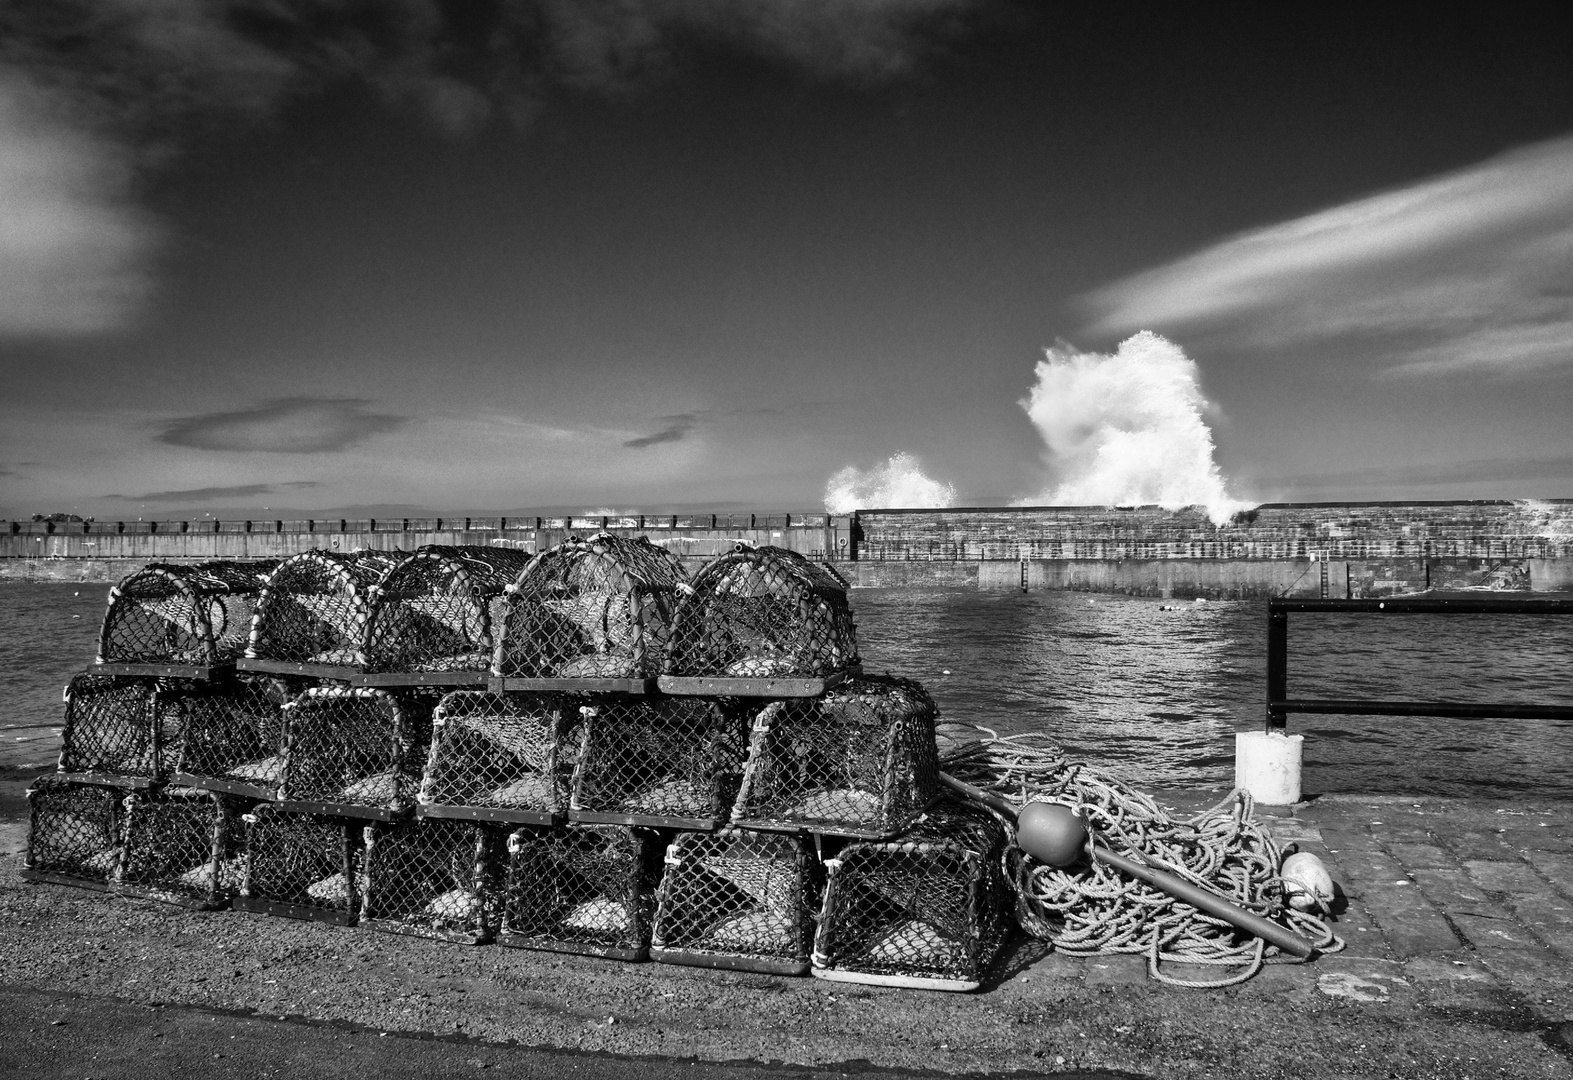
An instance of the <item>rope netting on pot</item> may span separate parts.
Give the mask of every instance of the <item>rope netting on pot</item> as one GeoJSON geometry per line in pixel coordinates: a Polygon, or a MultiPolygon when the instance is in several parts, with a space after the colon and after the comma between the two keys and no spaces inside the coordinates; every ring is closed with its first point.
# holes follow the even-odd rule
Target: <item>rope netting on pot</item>
{"type": "Polygon", "coordinates": [[[387,683],[435,683],[484,682],[492,665],[494,644],[490,605],[521,573],[531,558],[526,553],[504,548],[434,545],[421,547],[398,562],[374,588],[365,635],[365,670],[372,675],[356,681],[365,684],[387,683]]]}
{"type": "Polygon", "coordinates": [[[857,669],[859,660],[846,583],[836,572],[785,548],[738,545],[738,550],[709,562],[696,574],[677,606],[660,684],[667,693],[813,696],[857,669]]]}
{"type": "Polygon", "coordinates": [[[243,817],[245,830],[244,873],[239,894],[231,901],[234,909],[352,926],[358,919],[363,887],[364,823],[341,817],[300,812],[271,804],[260,804],[243,817]]]}
{"type": "Polygon", "coordinates": [[[533,558],[497,605],[500,633],[492,669],[508,689],[551,688],[641,692],[658,675],[667,643],[678,586],[685,580],[678,557],[644,538],[628,539],[604,533],[585,539],[573,537],[533,558]]]}
{"type": "Polygon", "coordinates": [[[959,991],[976,990],[1011,930],[1011,893],[1002,870],[1008,830],[997,818],[980,809],[944,801],[900,836],[891,840],[851,842],[826,863],[829,874],[815,945],[813,975],[826,979],[959,991]]]}
{"type": "Polygon", "coordinates": [[[84,674],[74,677],[65,689],[65,715],[59,764],[60,771],[129,787],[144,787],[165,780],[174,769],[181,750],[180,712],[157,693],[157,683],[152,679],[128,676],[84,674]]]}
{"type": "Polygon", "coordinates": [[[414,806],[430,745],[433,699],[410,690],[397,695],[380,689],[330,686],[309,689],[284,707],[287,725],[280,799],[313,811],[389,820],[414,806]]]}
{"type": "Polygon", "coordinates": [[[631,961],[647,959],[662,847],[655,833],[625,825],[573,825],[516,831],[510,838],[504,920],[499,945],[582,954],[631,961]]]}
{"type": "Polygon", "coordinates": [[[754,719],[748,762],[732,814],[732,823],[755,828],[789,829],[865,838],[894,836],[916,819],[939,795],[935,734],[936,706],[922,686],[914,681],[887,676],[855,678],[813,699],[771,701],[754,719]]]}
{"type": "Polygon", "coordinates": [[[791,975],[808,974],[814,922],[820,899],[820,869],[804,837],[728,828],[713,834],[680,833],[670,845],[658,894],[650,957],[663,962],[791,975]]]}
{"type": "Polygon", "coordinates": [[[108,606],[100,632],[97,661],[122,673],[205,676],[213,666],[232,662],[244,653],[263,580],[277,566],[278,560],[260,560],[252,562],[213,561],[190,565],[152,563],[125,577],[110,590],[108,606]]]}
{"type": "Polygon", "coordinates": [[[580,711],[563,695],[521,692],[453,691],[443,697],[433,716],[433,735],[419,795],[420,816],[528,823],[552,823],[561,819],[567,808],[574,761],[579,742],[580,711]]]}
{"type": "Polygon", "coordinates": [[[583,720],[569,816],[571,820],[692,829],[712,829],[726,821],[739,784],[746,755],[746,714],[714,700],[620,698],[605,696],[580,709],[583,720]]]}
{"type": "Polygon", "coordinates": [[[501,922],[506,834],[493,827],[467,821],[415,819],[369,826],[366,830],[365,879],[360,925],[381,931],[472,944],[491,942],[501,922]]]}
{"type": "Polygon", "coordinates": [[[285,706],[296,697],[302,688],[276,676],[241,673],[229,679],[212,682],[168,685],[159,692],[180,715],[183,734],[173,780],[176,784],[261,799],[278,799],[283,778],[286,719],[285,706]]]}
{"type": "Polygon", "coordinates": [[[115,880],[115,891],[201,910],[212,910],[228,906],[243,877],[243,829],[237,805],[216,793],[188,788],[169,788],[157,793],[137,794],[127,799],[124,829],[124,851],[115,880]]]}
{"type": "Polygon", "coordinates": [[[58,883],[105,890],[117,871],[123,848],[126,790],[76,781],[61,776],[44,776],[37,778],[27,792],[29,811],[29,835],[21,876],[28,881],[58,883]]]}
{"type": "MultiPolygon", "coordinates": [[[[1074,806],[1092,833],[1113,851],[1222,896],[1247,913],[1263,916],[1302,934],[1322,953],[1344,947],[1323,920],[1288,906],[1280,867],[1283,853],[1266,828],[1253,818],[1251,796],[1238,789],[1204,812],[1185,820],[1175,819],[1148,796],[1111,775],[1068,759],[1047,737],[1037,733],[1000,736],[984,728],[949,728],[940,767],[951,776],[1023,806],[1034,801],[1062,802],[1074,806]]],[[[1128,953],[1146,956],[1152,978],[1175,985],[1206,988],[1233,985],[1253,977],[1265,962],[1301,962],[1227,922],[1094,859],[1059,868],[1043,864],[1013,847],[1006,852],[1006,870],[1017,893],[1017,917],[1024,930],[1069,955],[1128,953]],[[1177,978],[1162,969],[1167,962],[1214,967],[1228,972],[1216,980],[1177,978]]]]}
{"type": "Polygon", "coordinates": [[[405,556],[400,552],[363,550],[347,553],[313,550],[283,560],[267,579],[252,620],[245,657],[236,663],[242,669],[294,673],[327,677],[346,677],[364,670],[367,662],[364,646],[374,586],[405,556]]]}

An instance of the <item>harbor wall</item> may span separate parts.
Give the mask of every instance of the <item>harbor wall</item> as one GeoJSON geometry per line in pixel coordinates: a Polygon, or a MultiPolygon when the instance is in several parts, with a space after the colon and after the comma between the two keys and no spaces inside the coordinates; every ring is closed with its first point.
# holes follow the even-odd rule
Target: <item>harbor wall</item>
{"type": "Polygon", "coordinates": [[[1267,504],[1215,523],[1198,509],[1070,507],[865,510],[852,515],[703,515],[585,518],[500,518],[138,522],[0,522],[0,578],[112,582],[149,561],[279,558],[316,548],[410,550],[429,544],[506,546],[534,553],[548,549],[567,537],[601,531],[646,536],[696,565],[743,542],[786,547],[835,566],[855,587],[1068,589],[1163,597],[1372,596],[1430,590],[1485,589],[1573,593],[1573,499],[1542,502],[1462,502],[1267,504]]]}

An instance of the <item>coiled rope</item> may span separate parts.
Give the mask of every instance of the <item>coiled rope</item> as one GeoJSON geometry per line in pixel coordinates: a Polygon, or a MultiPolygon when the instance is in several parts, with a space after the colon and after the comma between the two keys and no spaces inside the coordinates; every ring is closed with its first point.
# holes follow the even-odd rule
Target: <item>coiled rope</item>
{"type": "MultiPolygon", "coordinates": [[[[1284,924],[1311,940],[1320,952],[1337,952],[1344,944],[1321,918],[1288,907],[1279,871],[1283,850],[1253,818],[1250,794],[1237,790],[1189,821],[1172,820],[1150,797],[1091,767],[1071,761],[1041,732],[1001,736],[986,728],[948,723],[941,732],[941,768],[952,776],[1021,805],[1034,800],[1071,804],[1110,849],[1223,895],[1242,908],[1284,924]]],[[[1017,894],[1017,916],[1024,930],[1070,956],[1122,953],[1145,955],[1151,977],[1168,985],[1217,989],[1241,983],[1256,975],[1264,964],[1302,962],[1227,923],[1092,859],[1062,869],[1039,863],[1012,845],[1005,856],[1005,871],[1017,894]],[[1235,969],[1221,980],[1176,978],[1162,969],[1165,962],[1235,969]]]]}

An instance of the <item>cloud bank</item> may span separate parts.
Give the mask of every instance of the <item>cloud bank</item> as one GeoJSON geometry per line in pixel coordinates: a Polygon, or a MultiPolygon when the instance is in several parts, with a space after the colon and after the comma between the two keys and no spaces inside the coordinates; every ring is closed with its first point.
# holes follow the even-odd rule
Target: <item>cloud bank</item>
{"type": "Polygon", "coordinates": [[[1484,163],[1273,226],[1246,232],[1185,258],[1112,283],[1084,298],[1094,317],[1090,333],[1121,333],[1147,326],[1184,327],[1249,347],[1267,348],[1293,343],[1356,339],[1379,346],[1392,376],[1426,376],[1453,372],[1520,373],[1573,363],[1573,138],[1562,138],[1503,154],[1484,163]]]}
{"type": "Polygon", "coordinates": [[[405,426],[411,418],[368,411],[364,400],[348,398],[287,398],[267,402],[250,409],[182,417],[166,422],[156,438],[167,445],[213,451],[246,452],[315,453],[339,451],[360,443],[377,434],[395,431],[405,426]]]}
{"type": "Polygon", "coordinates": [[[1197,365],[1169,340],[1147,331],[1125,340],[1113,354],[1079,352],[1067,346],[1050,349],[1036,367],[1036,383],[1021,404],[1045,441],[1045,462],[1058,482],[1042,493],[1015,501],[1015,505],[1160,505],[1171,509],[1200,504],[1217,521],[1246,505],[1230,497],[1214,457],[1214,442],[1203,414],[1209,407],[1201,392],[1197,365]]]}
{"type": "Polygon", "coordinates": [[[924,474],[917,458],[905,452],[898,452],[883,464],[867,470],[849,466],[835,473],[827,483],[823,504],[830,514],[846,514],[858,509],[889,508],[941,508],[953,505],[956,497],[954,486],[932,479],[924,474]]]}
{"type": "Polygon", "coordinates": [[[722,49],[768,59],[808,76],[866,81],[898,77],[912,68],[936,40],[955,30],[974,0],[624,0],[610,4],[571,0],[501,0],[482,6],[415,0],[49,0],[45,3],[0,5],[0,336],[59,336],[110,332],[129,327],[150,290],[161,228],[137,207],[136,185],[177,159],[185,145],[215,127],[262,122],[290,100],[356,85],[458,138],[498,122],[518,129],[530,124],[554,86],[595,93],[627,93],[672,75],[692,48],[722,49]]]}

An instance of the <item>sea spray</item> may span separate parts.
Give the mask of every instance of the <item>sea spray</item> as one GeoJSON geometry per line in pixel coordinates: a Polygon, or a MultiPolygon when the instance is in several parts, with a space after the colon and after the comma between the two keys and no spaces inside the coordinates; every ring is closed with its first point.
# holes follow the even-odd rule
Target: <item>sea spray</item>
{"type": "Polygon", "coordinates": [[[1170,509],[1199,504],[1218,522],[1247,505],[1229,496],[1214,457],[1214,442],[1203,414],[1209,407],[1200,390],[1198,366],[1175,344],[1147,330],[1123,341],[1112,355],[1078,351],[1065,345],[1050,349],[1036,367],[1036,384],[1021,404],[1045,441],[1045,460],[1059,482],[1036,496],[1015,500],[1015,505],[1159,505],[1170,509]]]}
{"type": "Polygon", "coordinates": [[[954,505],[956,492],[952,485],[932,479],[924,474],[917,458],[905,452],[897,452],[885,463],[867,470],[849,466],[835,473],[827,483],[824,499],[826,511],[835,514],[847,513],[860,508],[940,508],[954,505]]]}

